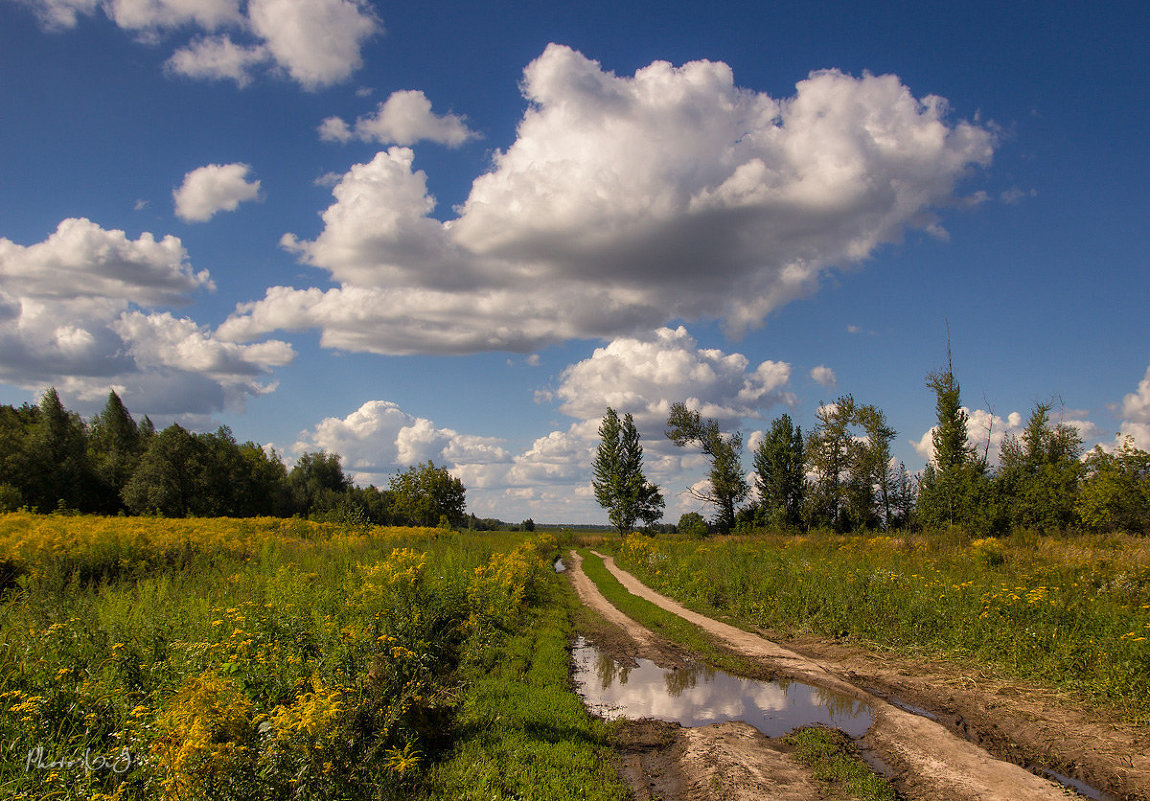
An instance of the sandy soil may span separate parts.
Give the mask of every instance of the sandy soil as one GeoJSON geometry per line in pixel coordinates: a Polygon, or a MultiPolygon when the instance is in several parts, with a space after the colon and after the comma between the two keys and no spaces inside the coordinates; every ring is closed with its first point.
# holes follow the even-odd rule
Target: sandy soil
{"type": "MultiPolygon", "coordinates": [[[[1150,799],[1150,739],[1145,731],[1101,719],[1074,708],[1050,692],[1016,683],[1008,683],[951,667],[814,640],[793,641],[790,648],[692,612],[653,591],[620,569],[607,557],[607,566],[629,590],[703,627],[729,647],[756,660],[768,670],[842,692],[873,704],[876,710],[875,722],[864,742],[894,770],[896,788],[909,799],[967,799],[1015,801],[1074,798],[1059,785],[1028,771],[1016,764],[1046,766],[1082,780],[1120,799],[1150,799]],[[887,700],[928,710],[934,719],[906,711],[887,700]]],[[[733,749],[722,746],[724,733],[681,729],[672,748],[663,748],[661,753],[671,753],[686,792],[661,794],[665,798],[729,797],[731,790],[719,790],[722,775],[760,775],[762,765],[774,765],[771,755],[759,753],[753,768],[733,749]],[[699,770],[717,763],[725,766],[700,782],[699,770]],[[706,757],[693,763],[686,759],[687,743],[706,757]],[[721,762],[734,757],[736,766],[721,762]]],[[[779,786],[743,798],[815,798],[819,795],[784,796],[779,786]]],[[[599,596],[581,595],[590,607],[618,612],[599,596]]],[[[766,749],[781,758],[783,749],[758,734],[766,749]]],[[[659,641],[654,634],[638,626],[649,644],[659,641]]],[[[756,786],[756,780],[735,782],[743,788],[756,786]]],[[[675,772],[664,765],[663,774],[675,772]]]]}

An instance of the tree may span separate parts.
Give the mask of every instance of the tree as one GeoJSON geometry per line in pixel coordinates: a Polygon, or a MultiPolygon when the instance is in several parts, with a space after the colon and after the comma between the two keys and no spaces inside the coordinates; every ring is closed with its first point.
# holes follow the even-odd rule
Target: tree
{"type": "Polygon", "coordinates": [[[773,421],[770,430],[763,438],[754,456],[755,481],[759,494],[763,523],[782,528],[796,528],[801,526],[805,484],[805,450],[801,428],[794,425],[789,415],[785,413],[773,421]]]}
{"type": "Polygon", "coordinates": [[[121,494],[139,463],[143,450],[139,428],[115,391],[111,391],[103,410],[92,418],[89,425],[88,444],[88,454],[102,497],[96,500],[96,508],[108,513],[114,513],[123,508],[121,494]]]}
{"type": "Polygon", "coordinates": [[[123,501],[130,511],[136,514],[161,514],[168,517],[184,517],[197,512],[203,488],[201,451],[203,446],[196,437],[177,424],[173,424],[153,436],[135,471],[123,490],[123,501]]]}
{"type": "Polygon", "coordinates": [[[961,404],[959,384],[954,374],[948,340],[946,367],[927,375],[926,385],[935,393],[937,424],[932,431],[933,458],[925,469],[920,483],[917,507],[920,521],[930,527],[972,524],[987,504],[986,458],[979,457],[968,439],[968,414],[961,404]]]}
{"type": "Polygon", "coordinates": [[[677,532],[686,536],[698,539],[705,537],[708,531],[706,522],[702,516],[697,512],[691,512],[682,513],[677,526],[677,532]]]}
{"type": "Polygon", "coordinates": [[[340,456],[322,450],[318,452],[304,452],[286,477],[293,509],[303,516],[330,511],[338,506],[351,485],[351,481],[343,473],[340,456]]]}
{"type": "Polygon", "coordinates": [[[639,436],[631,414],[626,414],[621,423],[615,410],[609,407],[599,429],[601,439],[593,465],[594,476],[592,484],[597,502],[608,511],[609,518],[622,535],[631,530],[638,519],[649,525],[660,519],[665,502],[657,487],[646,480],[643,470],[643,450],[639,442],[639,436]]]}
{"type": "Polygon", "coordinates": [[[865,438],[861,441],[856,440],[855,462],[852,471],[853,496],[856,502],[854,519],[865,526],[889,527],[894,501],[894,486],[896,478],[892,473],[891,445],[897,432],[887,424],[885,414],[875,406],[868,404],[856,409],[855,422],[864,430],[865,438]]]}
{"type": "Polygon", "coordinates": [[[390,488],[394,494],[393,507],[394,513],[411,525],[432,527],[438,525],[442,516],[451,526],[462,526],[466,520],[465,489],[460,479],[451,476],[445,467],[436,467],[430,459],[425,465],[409,467],[407,471],[397,474],[390,479],[390,488]]]}
{"type": "Polygon", "coordinates": [[[1078,430],[1061,422],[1052,426],[1049,415],[1052,403],[1043,402],[1036,405],[1021,436],[1008,435],[1003,441],[999,471],[996,482],[1003,509],[1010,524],[1015,527],[1034,528],[1045,531],[1063,529],[1076,522],[1075,505],[1079,481],[1084,468],[1080,460],[1082,445],[1078,430]]]}
{"type": "Polygon", "coordinates": [[[810,495],[809,511],[812,522],[828,525],[840,531],[862,528],[889,526],[896,502],[895,490],[899,477],[891,465],[891,444],[897,432],[886,423],[885,414],[872,404],[860,405],[848,393],[831,404],[822,404],[816,413],[819,423],[808,437],[806,447],[807,463],[816,476],[810,495]]]}
{"type": "Polygon", "coordinates": [[[718,531],[729,532],[734,528],[737,507],[746,497],[749,487],[743,473],[739,455],[742,445],[741,433],[723,435],[714,419],[703,420],[698,411],[688,409],[684,403],[676,402],[672,407],[667,423],[666,436],[679,447],[696,442],[711,463],[708,489],[690,489],[695,497],[715,506],[717,511],[715,524],[718,531]]]}
{"type": "Polygon", "coordinates": [[[43,512],[53,511],[61,503],[72,509],[80,509],[92,485],[91,474],[86,451],[86,433],[84,425],[79,416],[64,407],[55,388],[49,388],[41,398],[38,415],[30,430],[30,449],[34,473],[32,477],[33,494],[24,497],[43,512]]]}
{"type": "Polygon", "coordinates": [[[853,397],[847,394],[830,404],[821,404],[816,412],[818,425],[808,436],[806,447],[807,461],[816,476],[810,497],[810,514],[812,522],[831,526],[837,530],[850,529],[848,509],[850,468],[854,455],[855,443],[849,427],[854,419],[856,409],[853,397]]]}
{"type": "Polygon", "coordinates": [[[1150,453],[1134,446],[1132,437],[1126,436],[1117,451],[1108,452],[1097,446],[1085,460],[1085,475],[1075,503],[1075,510],[1085,526],[1093,529],[1112,531],[1118,530],[1142,534],[1150,533],[1150,453]]]}

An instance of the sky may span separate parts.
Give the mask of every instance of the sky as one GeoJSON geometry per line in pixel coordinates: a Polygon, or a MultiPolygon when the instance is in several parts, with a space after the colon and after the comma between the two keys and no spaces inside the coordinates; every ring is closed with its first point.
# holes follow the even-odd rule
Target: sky
{"type": "Polygon", "coordinates": [[[948,342],[974,441],[991,452],[1044,401],[1091,446],[1113,447],[1123,435],[1150,450],[1150,201],[1149,5],[1144,3],[551,2],[405,3],[359,0],[0,0],[0,403],[35,402],[49,385],[87,418],[116,390],[135,417],[207,431],[227,424],[238,438],[274,447],[288,465],[304,451],[336,451],[357,483],[385,486],[390,474],[430,459],[464,480],[470,512],[512,521],[606,523],[589,484],[598,426],[607,407],[635,416],[650,478],[664,490],[667,521],[704,508],[687,491],[706,476],[703,458],[663,437],[670,404],[683,400],[753,446],[781,413],[809,431],[819,406],[847,393],[882,410],[898,433],[893,455],[915,473],[929,460],[935,400],[924,378],[946,364],[948,342]]]}

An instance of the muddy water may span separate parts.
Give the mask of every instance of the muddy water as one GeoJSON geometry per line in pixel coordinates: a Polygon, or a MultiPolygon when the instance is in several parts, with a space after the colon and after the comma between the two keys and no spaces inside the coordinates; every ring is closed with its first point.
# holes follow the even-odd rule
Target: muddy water
{"type": "Polygon", "coordinates": [[[703,726],[724,721],[744,721],[771,737],[777,737],[803,726],[822,724],[838,728],[855,738],[862,737],[873,721],[873,710],[870,705],[845,696],[795,681],[768,682],[748,679],[700,666],[668,671],[645,659],[639,659],[637,668],[624,667],[580,638],[573,649],[575,676],[581,697],[591,710],[605,717],[652,718],[691,727],[703,726]]]}

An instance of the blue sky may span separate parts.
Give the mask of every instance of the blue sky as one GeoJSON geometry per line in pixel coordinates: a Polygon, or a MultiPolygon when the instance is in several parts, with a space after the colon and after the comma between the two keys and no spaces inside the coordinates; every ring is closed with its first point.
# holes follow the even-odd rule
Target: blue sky
{"type": "Polygon", "coordinates": [[[922,379],[945,361],[947,324],[974,440],[1002,437],[1040,401],[1053,400],[1090,446],[1112,444],[1120,431],[1150,449],[1148,144],[1150,105],[1144,48],[1150,17],[1145,3],[878,4],[818,3],[372,3],[349,0],[0,0],[0,402],[23,404],[54,384],[70,407],[91,415],[115,387],[134,414],[205,430],[229,424],[239,438],[271,444],[289,461],[304,450],[336,450],[359,481],[383,484],[393,471],[429,458],[462,476],[473,512],[515,520],[605,522],[588,486],[595,431],[606,404],[637,417],[650,473],[668,496],[668,520],[697,507],[683,491],[703,476],[701,461],[661,437],[667,407],[685,399],[753,440],[782,411],[809,429],[818,404],[846,393],[883,409],[899,433],[895,455],[917,471],[928,457],[934,402],[922,379]]]}

